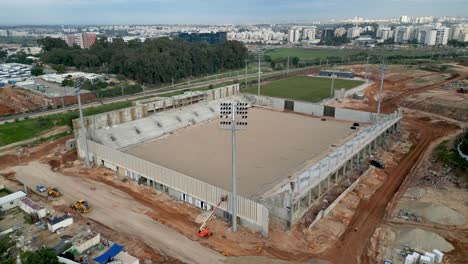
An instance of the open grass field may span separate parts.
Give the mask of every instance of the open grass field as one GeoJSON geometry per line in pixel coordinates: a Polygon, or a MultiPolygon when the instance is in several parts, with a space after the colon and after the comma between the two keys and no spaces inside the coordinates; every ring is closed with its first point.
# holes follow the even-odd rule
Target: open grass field
{"type": "Polygon", "coordinates": [[[399,49],[377,48],[369,50],[354,48],[356,49],[318,48],[283,48],[268,50],[265,54],[270,56],[272,59],[281,58],[286,58],[287,56],[300,58],[302,60],[325,59],[328,57],[346,57],[363,52],[373,55],[382,56],[393,56],[397,55],[408,56],[408,57],[434,54],[452,52],[457,51],[452,48],[441,49],[443,48],[435,48],[431,49],[418,47],[420,48],[405,48],[399,49]]]}
{"type": "Polygon", "coordinates": [[[344,56],[348,56],[354,53],[358,53],[360,51],[352,50],[326,49],[316,49],[294,48],[280,48],[282,49],[277,49],[266,52],[266,55],[269,55],[272,59],[281,58],[285,58],[288,56],[293,57],[297,57],[303,60],[307,60],[319,58],[325,59],[325,58],[334,56],[339,57],[344,56]]]}
{"type": "MultiPolygon", "coordinates": [[[[299,100],[313,102],[318,102],[330,96],[331,80],[332,79],[319,77],[298,76],[294,76],[283,79],[277,80],[261,86],[261,94],[266,96],[286,98],[295,100],[299,100]]],[[[342,89],[340,88],[350,89],[355,87],[364,83],[363,81],[355,80],[351,80],[335,79],[334,84],[335,89],[342,89]]],[[[242,92],[256,94],[257,92],[257,86],[251,87],[242,90],[242,92]]]]}

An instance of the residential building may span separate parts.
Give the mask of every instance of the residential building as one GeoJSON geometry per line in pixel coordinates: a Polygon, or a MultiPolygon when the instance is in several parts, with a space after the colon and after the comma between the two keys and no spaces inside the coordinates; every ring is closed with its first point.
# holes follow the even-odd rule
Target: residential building
{"type": "Polygon", "coordinates": [[[347,30],[347,38],[354,38],[359,37],[359,36],[361,32],[359,27],[352,27],[347,30]]]}
{"type": "Polygon", "coordinates": [[[345,28],[343,27],[339,27],[335,29],[334,33],[335,37],[340,37],[344,36],[347,32],[345,28]]]}
{"type": "Polygon", "coordinates": [[[393,38],[393,32],[390,27],[379,27],[376,32],[376,37],[380,39],[386,40],[392,38],[393,38]]]}
{"type": "Polygon", "coordinates": [[[304,29],[303,27],[302,38],[304,40],[308,40],[310,41],[315,40],[316,30],[316,28],[314,27],[305,27],[304,29]]]}
{"type": "Polygon", "coordinates": [[[409,16],[403,15],[404,16],[400,16],[400,23],[409,23],[411,22],[411,18],[409,16]]]}
{"type": "Polygon", "coordinates": [[[398,27],[395,29],[394,40],[395,42],[400,43],[405,43],[412,38],[413,32],[413,27],[409,26],[400,26],[402,27],[398,27]]]}
{"type": "Polygon", "coordinates": [[[333,38],[334,36],[334,30],[331,28],[324,28],[326,29],[322,29],[321,34],[321,40],[324,40],[328,38],[333,38]]]}
{"type": "Polygon", "coordinates": [[[295,37],[295,30],[293,29],[289,29],[288,32],[288,42],[292,43],[293,41],[294,43],[295,37]]]}
{"type": "Polygon", "coordinates": [[[434,26],[433,25],[429,25],[417,29],[416,39],[417,39],[420,44],[424,44],[429,46],[440,45],[446,45],[448,41],[449,37],[450,29],[447,27],[442,26],[438,25],[434,26]]]}
{"type": "Polygon", "coordinates": [[[96,42],[97,37],[96,33],[84,33],[83,32],[82,37],[83,48],[88,49],[96,42]]]}

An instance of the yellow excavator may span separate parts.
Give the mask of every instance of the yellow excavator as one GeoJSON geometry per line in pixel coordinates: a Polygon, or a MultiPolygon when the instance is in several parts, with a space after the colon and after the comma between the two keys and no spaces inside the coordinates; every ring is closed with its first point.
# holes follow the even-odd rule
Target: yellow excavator
{"type": "Polygon", "coordinates": [[[92,209],[91,207],[86,200],[82,199],[77,201],[73,204],[70,205],[70,209],[71,208],[81,213],[87,213],[91,211],[92,209]]]}
{"type": "Polygon", "coordinates": [[[56,188],[48,188],[47,192],[48,196],[54,197],[55,198],[62,196],[61,192],[56,188]]]}

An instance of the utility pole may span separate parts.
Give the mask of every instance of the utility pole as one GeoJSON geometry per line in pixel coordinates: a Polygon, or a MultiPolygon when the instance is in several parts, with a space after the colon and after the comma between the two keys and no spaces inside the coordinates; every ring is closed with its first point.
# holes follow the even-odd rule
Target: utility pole
{"type": "Polygon", "coordinates": [[[245,63],[246,63],[245,72],[245,87],[247,88],[248,79],[247,75],[248,77],[248,60],[246,60],[245,63]]]}
{"type": "Polygon", "coordinates": [[[74,86],[76,90],[77,88],[76,94],[77,92],[78,104],[79,108],[80,122],[81,130],[80,128],[81,134],[81,139],[83,142],[85,154],[85,163],[86,167],[90,166],[88,149],[86,128],[84,122],[83,113],[82,108],[80,95],[82,80],[81,78],[80,78],[76,80],[74,86]]]}
{"type": "Polygon", "coordinates": [[[261,57],[259,53],[258,62],[258,96],[260,96],[260,89],[261,73],[261,57]]]}
{"type": "Polygon", "coordinates": [[[333,73],[331,76],[331,81],[332,79],[331,83],[331,87],[330,96],[332,99],[334,96],[334,78],[337,76],[333,73]]]}
{"type": "Polygon", "coordinates": [[[366,84],[368,84],[368,68],[369,60],[369,56],[367,56],[366,64],[365,75],[366,84]]]}
{"type": "Polygon", "coordinates": [[[378,102],[378,106],[377,113],[380,114],[381,106],[382,94],[384,78],[385,66],[385,62],[382,58],[381,71],[381,80],[379,93],[378,102]]]}
{"type": "Polygon", "coordinates": [[[232,138],[231,136],[232,142],[232,195],[231,199],[232,217],[232,232],[237,232],[237,206],[236,173],[236,130],[245,129],[247,125],[248,111],[248,103],[235,103],[231,102],[229,103],[221,103],[220,110],[220,127],[226,130],[231,130],[232,138]]]}

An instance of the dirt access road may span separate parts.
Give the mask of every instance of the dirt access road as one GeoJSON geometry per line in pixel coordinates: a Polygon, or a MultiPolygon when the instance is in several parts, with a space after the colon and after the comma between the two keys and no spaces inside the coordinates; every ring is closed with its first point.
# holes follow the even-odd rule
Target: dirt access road
{"type": "Polygon", "coordinates": [[[66,205],[78,199],[87,199],[93,207],[95,209],[86,216],[103,224],[112,229],[122,232],[129,231],[129,235],[141,237],[147,245],[155,246],[164,253],[171,256],[175,256],[182,261],[188,263],[221,263],[226,259],[222,255],[191,240],[186,237],[154,220],[145,214],[152,209],[135,202],[133,198],[127,194],[119,190],[108,185],[90,180],[83,177],[78,179],[51,171],[49,165],[35,161],[25,165],[12,168],[16,173],[16,178],[30,188],[35,190],[35,186],[40,183],[49,186],[57,186],[62,191],[64,200],[66,205]]]}

